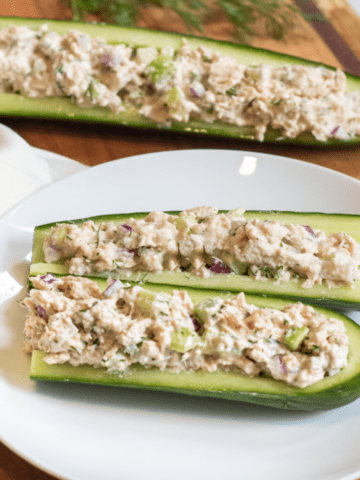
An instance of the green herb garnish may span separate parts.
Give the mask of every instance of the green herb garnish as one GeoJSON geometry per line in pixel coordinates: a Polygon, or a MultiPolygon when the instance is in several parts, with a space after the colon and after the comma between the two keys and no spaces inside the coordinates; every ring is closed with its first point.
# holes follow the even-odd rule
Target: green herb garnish
{"type": "Polygon", "coordinates": [[[89,84],[88,88],[87,89],[84,93],[84,97],[89,96],[91,100],[92,101],[98,97],[98,93],[95,87],[94,87],[97,82],[98,84],[98,81],[94,79],[92,79],[89,84]]]}
{"type": "Polygon", "coordinates": [[[226,94],[229,96],[236,96],[237,94],[237,88],[238,87],[234,86],[232,87],[226,91],[226,94]]]}
{"type": "Polygon", "coordinates": [[[128,27],[136,26],[140,19],[146,19],[149,9],[154,8],[173,11],[184,23],[190,33],[204,33],[204,24],[209,17],[224,15],[233,26],[233,38],[245,44],[251,37],[259,32],[263,24],[259,19],[263,19],[268,36],[277,39],[283,39],[287,32],[292,30],[298,22],[299,9],[285,0],[220,0],[211,3],[198,0],[106,0],[64,0],[65,4],[71,8],[73,13],[73,21],[85,21],[88,14],[97,16],[102,21],[128,27]]]}

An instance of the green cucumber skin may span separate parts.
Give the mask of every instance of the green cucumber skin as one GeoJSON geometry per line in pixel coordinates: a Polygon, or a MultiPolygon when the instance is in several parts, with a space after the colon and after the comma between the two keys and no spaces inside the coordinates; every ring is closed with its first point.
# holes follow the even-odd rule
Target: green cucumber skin
{"type": "MultiPolygon", "coordinates": [[[[295,282],[291,282],[275,285],[271,282],[261,282],[254,280],[247,276],[235,275],[214,275],[204,279],[185,273],[166,272],[162,273],[148,273],[140,272],[127,276],[122,276],[113,271],[97,275],[103,277],[111,276],[129,280],[138,281],[142,280],[148,283],[163,284],[168,284],[179,287],[207,288],[212,290],[241,291],[252,294],[266,296],[274,296],[295,301],[301,301],[328,306],[330,308],[348,308],[360,310],[360,280],[356,281],[354,288],[348,287],[342,287],[330,289],[322,285],[317,285],[309,289],[303,288],[295,282]]],[[[360,215],[292,212],[258,211],[247,211],[244,215],[248,218],[256,218],[283,221],[287,223],[295,223],[309,225],[313,228],[323,229],[327,233],[332,233],[343,231],[348,233],[360,244],[360,215]]],[[[45,236],[49,234],[51,227],[57,224],[52,223],[36,227],[34,237],[30,275],[43,274],[50,272],[67,275],[68,271],[64,265],[44,263],[44,255],[42,249],[45,236]]],[[[90,219],[97,223],[112,221],[117,224],[124,223],[131,217],[136,218],[142,218],[147,215],[147,212],[129,214],[107,215],[56,223],[74,223],[78,224],[90,219]]],[[[171,214],[177,214],[180,212],[167,212],[171,214]]]]}
{"type": "MultiPolygon", "coordinates": [[[[193,48],[203,45],[224,55],[232,56],[244,64],[264,63],[272,65],[281,65],[285,64],[315,66],[323,65],[328,68],[335,69],[319,63],[309,61],[296,57],[253,47],[199,37],[174,33],[161,32],[144,29],[122,27],[111,25],[91,24],[42,19],[31,19],[15,17],[1,17],[0,22],[0,28],[6,28],[11,25],[18,26],[25,26],[32,29],[36,29],[44,23],[48,23],[50,29],[60,34],[64,34],[70,30],[75,28],[93,36],[99,36],[111,43],[125,43],[134,46],[154,46],[158,48],[168,45],[176,49],[180,47],[183,38],[187,39],[193,48]]],[[[130,108],[118,115],[105,108],[95,107],[88,109],[80,108],[68,98],[57,97],[37,98],[21,97],[17,94],[0,93],[0,115],[7,116],[33,117],[46,119],[124,125],[137,128],[157,130],[162,126],[138,114],[134,108],[130,108]]],[[[217,122],[210,124],[199,121],[192,121],[187,123],[174,122],[169,130],[197,135],[206,135],[259,142],[255,139],[253,128],[242,128],[217,122]]],[[[281,143],[297,145],[327,147],[350,146],[360,144],[360,139],[359,135],[347,141],[331,139],[325,142],[318,141],[309,133],[300,134],[296,139],[283,138],[280,130],[268,129],[265,136],[265,143],[271,143],[278,142],[281,138],[281,143]]],[[[347,73],[348,91],[360,91],[360,78],[347,73]]]]}
{"type": "MultiPolygon", "coordinates": [[[[147,370],[138,365],[133,366],[128,374],[121,377],[110,374],[103,369],[96,369],[90,366],[73,367],[69,364],[59,365],[48,365],[43,361],[44,353],[37,351],[33,352],[30,374],[31,380],[84,383],[157,390],[197,396],[215,397],[228,400],[247,402],[280,409],[313,411],[334,409],[347,404],[360,397],[360,326],[340,313],[316,307],[317,311],[324,315],[342,320],[345,324],[350,340],[348,362],[348,366],[335,376],[326,378],[311,386],[301,389],[270,378],[260,377],[251,378],[234,372],[186,372],[176,373],[154,369],[147,370]]],[[[283,309],[288,302],[273,298],[264,298],[246,295],[247,302],[252,303],[260,307],[265,307],[283,309]]],[[[225,296],[224,292],[211,292],[202,290],[186,289],[196,303],[210,296],[225,296]]],[[[148,290],[171,292],[171,287],[147,285],[148,290]]],[[[105,280],[96,279],[103,290],[106,284],[105,280]]]]}

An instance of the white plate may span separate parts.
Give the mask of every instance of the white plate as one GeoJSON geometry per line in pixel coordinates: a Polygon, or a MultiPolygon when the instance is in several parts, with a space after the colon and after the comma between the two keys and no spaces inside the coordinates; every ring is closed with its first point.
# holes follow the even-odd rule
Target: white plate
{"type": "Polygon", "coordinates": [[[354,479],[360,476],[360,400],[334,411],[317,413],[286,412],[240,403],[146,391],[86,385],[32,383],[28,378],[29,360],[22,352],[24,312],[16,301],[24,297],[34,225],[60,220],[108,213],[180,209],[206,204],[225,209],[242,206],[248,209],[273,209],[353,213],[359,214],[360,182],[336,172],[298,161],[259,153],[217,150],[195,150],[150,154],[108,163],[84,171],[41,190],[9,212],[0,222],[0,290],[2,303],[0,307],[0,424],[2,440],[23,457],[55,475],[74,480],[140,480],[229,479],[244,480],[313,480],[354,479]]]}

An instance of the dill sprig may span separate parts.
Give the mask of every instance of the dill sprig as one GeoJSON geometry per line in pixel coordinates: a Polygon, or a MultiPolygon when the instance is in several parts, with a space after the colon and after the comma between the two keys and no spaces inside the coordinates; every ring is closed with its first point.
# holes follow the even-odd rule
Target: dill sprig
{"type": "Polygon", "coordinates": [[[233,36],[235,40],[244,43],[250,42],[252,36],[256,34],[259,21],[265,24],[266,31],[269,36],[276,39],[283,39],[288,31],[296,25],[299,9],[285,0],[218,0],[214,1],[188,0],[63,0],[67,5],[71,7],[73,15],[73,20],[84,21],[88,14],[96,15],[102,21],[128,27],[135,26],[139,18],[147,8],[158,7],[175,12],[182,20],[190,33],[204,33],[204,25],[207,19],[223,15],[233,24],[233,36]]]}
{"type": "Polygon", "coordinates": [[[225,14],[234,27],[234,37],[239,41],[246,43],[252,36],[256,34],[256,26],[259,20],[264,22],[266,30],[268,36],[277,39],[283,39],[288,31],[296,26],[298,19],[299,9],[283,0],[218,0],[217,3],[222,9],[225,14]]]}

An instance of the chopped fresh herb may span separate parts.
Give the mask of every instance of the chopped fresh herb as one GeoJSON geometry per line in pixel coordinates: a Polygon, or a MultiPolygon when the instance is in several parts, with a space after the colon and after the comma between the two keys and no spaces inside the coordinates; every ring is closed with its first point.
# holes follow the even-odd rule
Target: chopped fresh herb
{"type": "Polygon", "coordinates": [[[191,71],[189,74],[190,78],[191,81],[195,81],[200,79],[201,78],[199,74],[196,73],[191,71]]]}
{"type": "Polygon", "coordinates": [[[289,322],[286,318],[283,323],[283,325],[285,325],[289,324],[289,322]]]}
{"type": "Polygon", "coordinates": [[[66,95],[66,93],[63,86],[60,82],[56,80],[55,82],[60,91],[63,95],[66,95]]]}
{"type": "MultiPolygon", "coordinates": [[[[220,13],[233,25],[233,37],[238,42],[245,43],[249,41],[253,35],[257,34],[264,23],[268,36],[277,39],[282,39],[288,31],[292,30],[298,21],[299,9],[285,0],[219,0],[215,2],[205,2],[201,0],[186,0],[179,2],[171,0],[116,0],[65,0],[65,4],[71,8],[73,13],[73,20],[80,21],[85,21],[88,14],[96,15],[98,20],[102,22],[113,23],[127,27],[137,25],[140,20],[148,15],[148,9],[154,7],[169,10],[183,21],[190,33],[200,32],[204,35],[204,20],[220,13]],[[259,22],[259,18],[264,20],[259,22]]],[[[131,59],[135,58],[136,51],[134,49],[131,59]]]]}
{"type": "Polygon", "coordinates": [[[95,243],[98,247],[99,246],[100,240],[100,235],[102,223],[101,223],[99,227],[98,228],[97,233],[97,237],[95,241],[95,243]]]}
{"type": "Polygon", "coordinates": [[[266,267],[260,268],[260,269],[265,277],[267,278],[271,278],[272,279],[277,280],[280,278],[282,269],[285,268],[281,265],[275,269],[270,269],[272,268],[266,267]]]}
{"type": "Polygon", "coordinates": [[[226,94],[229,96],[236,96],[237,94],[237,88],[238,87],[234,86],[232,87],[226,91],[226,94]]]}
{"type": "Polygon", "coordinates": [[[56,73],[64,74],[63,67],[63,65],[60,65],[56,67],[55,70],[56,73]]]}
{"type": "Polygon", "coordinates": [[[95,87],[95,84],[99,82],[98,81],[94,79],[91,79],[89,83],[89,85],[87,89],[84,93],[84,97],[86,97],[88,94],[92,102],[95,98],[99,97],[98,96],[98,92],[95,87]]]}

